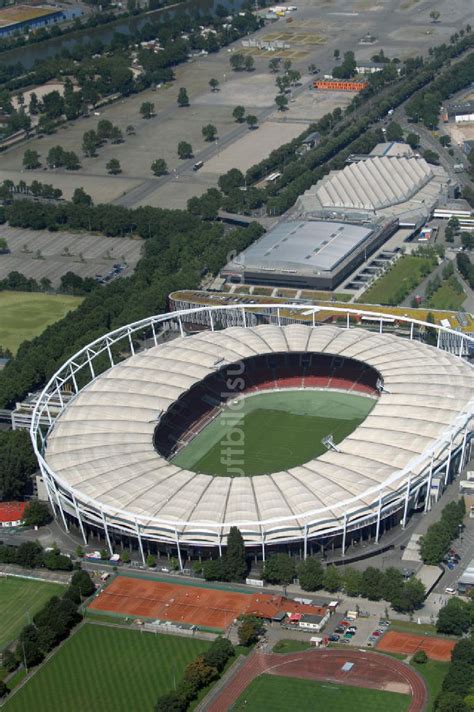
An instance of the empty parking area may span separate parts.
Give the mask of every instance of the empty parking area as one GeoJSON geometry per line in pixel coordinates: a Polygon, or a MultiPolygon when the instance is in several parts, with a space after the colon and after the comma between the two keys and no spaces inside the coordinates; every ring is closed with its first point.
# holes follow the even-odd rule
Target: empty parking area
{"type": "Polygon", "coordinates": [[[122,238],[112,238],[84,233],[50,232],[46,230],[37,231],[3,226],[0,232],[0,236],[6,239],[10,253],[2,255],[0,262],[0,279],[5,278],[11,271],[17,271],[29,278],[39,280],[44,277],[50,279],[53,287],[59,287],[61,276],[70,271],[82,277],[94,277],[98,274],[105,275],[113,268],[114,263],[125,263],[126,267],[121,275],[128,275],[132,273],[140,257],[142,245],[142,241],[138,239],[122,238]]]}

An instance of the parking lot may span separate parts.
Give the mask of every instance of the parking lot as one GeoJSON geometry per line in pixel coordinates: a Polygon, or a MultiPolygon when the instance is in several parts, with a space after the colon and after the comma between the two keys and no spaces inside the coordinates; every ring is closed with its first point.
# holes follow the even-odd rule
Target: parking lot
{"type": "Polygon", "coordinates": [[[339,639],[331,641],[353,646],[358,647],[375,647],[377,643],[377,639],[380,639],[385,631],[389,629],[389,626],[381,627],[378,622],[382,620],[378,614],[369,614],[366,618],[363,614],[353,621],[343,615],[343,611],[334,614],[324,631],[324,635],[328,637],[335,635],[340,635],[339,639]],[[352,625],[355,629],[354,634],[350,637],[344,637],[344,631],[351,629],[352,625]],[[368,638],[380,629],[380,634],[375,636],[373,641],[368,638]],[[340,625],[343,621],[346,625],[340,625]]]}

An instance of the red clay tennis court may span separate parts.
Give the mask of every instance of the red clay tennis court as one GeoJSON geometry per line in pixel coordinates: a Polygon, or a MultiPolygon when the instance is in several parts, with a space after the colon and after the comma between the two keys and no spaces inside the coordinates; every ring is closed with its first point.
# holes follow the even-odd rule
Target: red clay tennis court
{"type": "Polygon", "coordinates": [[[278,596],[266,594],[247,594],[218,589],[200,587],[128,577],[118,576],[94,599],[90,606],[93,610],[116,613],[132,617],[168,620],[178,623],[187,623],[205,627],[225,629],[239,616],[246,613],[253,614],[270,619],[281,610],[306,613],[320,615],[323,609],[315,606],[302,605],[278,596]]]}
{"type": "Polygon", "coordinates": [[[419,650],[423,650],[430,659],[441,661],[450,661],[453,648],[455,647],[456,641],[433,637],[417,635],[402,632],[390,631],[385,634],[380,642],[377,646],[377,650],[396,653],[400,653],[413,654],[419,650]]]}

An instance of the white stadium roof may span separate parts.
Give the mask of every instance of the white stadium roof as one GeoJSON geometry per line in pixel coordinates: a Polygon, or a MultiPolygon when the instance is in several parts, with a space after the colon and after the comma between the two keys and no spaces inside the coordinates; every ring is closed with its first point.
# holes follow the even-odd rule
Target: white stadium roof
{"type": "MultiPolygon", "coordinates": [[[[269,542],[300,537],[302,528],[341,519],[344,515],[375,507],[380,494],[377,488],[442,437],[473,397],[473,371],[466,362],[445,352],[389,334],[378,334],[360,329],[343,329],[333,326],[309,327],[298,323],[286,326],[266,325],[204,332],[164,343],[137,354],[99,376],[74,397],[57,420],[48,438],[45,459],[60,486],[74,493],[75,497],[89,508],[96,503],[110,514],[132,522],[138,517],[145,530],[161,525],[178,531],[182,541],[215,543],[218,531],[225,535],[232,524],[241,525],[248,543],[260,541],[263,530],[269,542]],[[366,362],[381,373],[385,390],[364,422],[337,446],[340,452],[330,451],[304,465],[266,475],[236,478],[198,474],[170,464],[154,450],[153,435],[159,410],[166,410],[183,392],[216,369],[216,359],[223,358],[227,364],[260,354],[290,351],[336,354],[366,362]]],[[[384,494],[399,492],[407,477],[386,482],[384,494]]],[[[415,464],[411,469],[415,479],[426,467],[426,463],[415,464]]]]}

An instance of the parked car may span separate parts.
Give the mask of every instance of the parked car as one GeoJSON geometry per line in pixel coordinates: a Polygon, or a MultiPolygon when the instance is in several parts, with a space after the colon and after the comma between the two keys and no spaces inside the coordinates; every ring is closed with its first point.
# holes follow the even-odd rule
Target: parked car
{"type": "Polygon", "coordinates": [[[354,632],[354,634],[357,630],[357,626],[352,625],[347,628],[347,632],[354,632]]]}
{"type": "Polygon", "coordinates": [[[345,632],[345,628],[341,626],[337,626],[334,632],[337,633],[343,633],[345,632]]]}
{"type": "Polygon", "coordinates": [[[385,628],[390,626],[390,621],[386,620],[380,620],[378,625],[380,626],[378,627],[383,627],[385,628]]]}
{"type": "Polygon", "coordinates": [[[355,633],[350,632],[346,632],[344,635],[344,638],[351,640],[354,634],[355,633]]]}
{"type": "Polygon", "coordinates": [[[377,637],[373,635],[371,635],[370,637],[369,635],[368,641],[373,643],[377,641],[377,637]]]}
{"type": "Polygon", "coordinates": [[[456,590],[452,587],[446,587],[445,589],[445,593],[449,595],[456,595],[456,590]]]}
{"type": "Polygon", "coordinates": [[[345,620],[343,620],[339,622],[338,625],[346,627],[350,625],[349,621],[345,620]]]}
{"type": "Polygon", "coordinates": [[[377,630],[372,633],[372,636],[376,637],[380,637],[381,635],[381,633],[377,630]]]}
{"type": "Polygon", "coordinates": [[[331,634],[328,638],[328,640],[332,642],[336,642],[340,640],[340,635],[335,634],[331,634]]]}
{"type": "Polygon", "coordinates": [[[341,643],[348,644],[351,642],[351,638],[349,637],[350,638],[343,637],[340,641],[341,643]]]}

